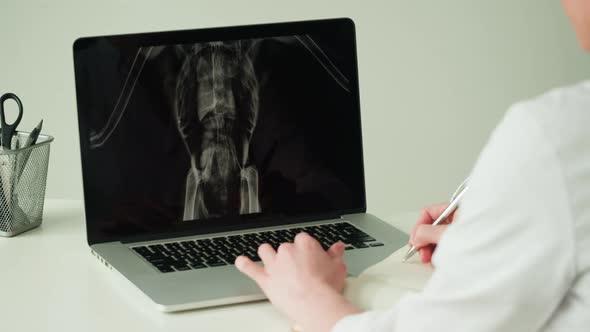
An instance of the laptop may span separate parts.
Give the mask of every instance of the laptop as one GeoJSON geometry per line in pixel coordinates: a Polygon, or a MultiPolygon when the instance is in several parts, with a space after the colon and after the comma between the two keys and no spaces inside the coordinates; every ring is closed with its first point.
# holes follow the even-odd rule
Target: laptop
{"type": "Polygon", "coordinates": [[[325,249],[340,240],[346,244],[344,258],[351,276],[357,275],[407,243],[407,235],[365,211],[366,205],[355,33],[354,23],[349,19],[324,20],[80,38],[73,44],[87,237],[92,254],[113,273],[120,274],[139,289],[161,310],[167,312],[265,299],[257,285],[239,272],[233,264],[236,257],[243,254],[258,262],[257,249],[261,243],[270,243],[275,249],[303,230],[317,239],[325,249]]]}

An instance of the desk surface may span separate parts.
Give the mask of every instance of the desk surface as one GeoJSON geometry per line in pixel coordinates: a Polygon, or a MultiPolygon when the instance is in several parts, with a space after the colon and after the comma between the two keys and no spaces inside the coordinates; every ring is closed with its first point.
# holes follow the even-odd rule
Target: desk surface
{"type": "MultiPolygon", "coordinates": [[[[56,200],[46,200],[43,226],[12,238],[0,238],[0,316],[2,320],[0,327],[3,331],[168,331],[289,331],[291,324],[266,301],[168,314],[160,312],[133,286],[99,264],[90,253],[86,241],[82,201],[56,200]]],[[[411,214],[401,214],[384,219],[407,233],[414,221],[411,214]]]]}

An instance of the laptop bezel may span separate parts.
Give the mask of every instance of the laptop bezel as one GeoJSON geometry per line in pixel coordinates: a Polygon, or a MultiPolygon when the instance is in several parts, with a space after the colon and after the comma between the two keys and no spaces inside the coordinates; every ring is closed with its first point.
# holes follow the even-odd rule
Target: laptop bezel
{"type": "MultiPolygon", "coordinates": [[[[77,54],[85,49],[88,44],[99,38],[112,38],[121,43],[136,44],[135,46],[166,45],[223,40],[231,40],[282,36],[287,35],[310,34],[328,27],[332,29],[336,26],[352,34],[354,67],[351,82],[351,90],[357,112],[360,150],[360,175],[362,205],[357,208],[331,211],[327,213],[306,215],[294,217],[290,216],[262,216],[250,217],[246,215],[242,216],[224,218],[224,222],[217,225],[205,225],[199,224],[187,230],[169,232],[145,233],[133,236],[117,237],[99,240],[93,238],[88,226],[91,219],[89,208],[85,208],[85,216],[87,235],[87,240],[89,245],[100,243],[117,241],[126,242],[137,242],[231,231],[236,231],[255,228],[286,225],[304,222],[338,218],[343,215],[366,212],[366,195],[362,138],[362,131],[358,77],[358,65],[356,45],[356,34],[354,22],[349,18],[337,18],[320,20],[235,26],[172,31],[114,35],[86,37],[77,39],[73,45],[74,65],[76,69],[77,54]],[[239,221],[244,219],[252,219],[245,223],[239,221]]],[[[82,169],[83,195],[87,197],[88,184],[92,176],[87,169],[86,164],[89,158],[85,155],[88,150],[88,143],[84,135],[88,132],[85,126],[81,106],[80,82],[76,78],[76,85],[79,133],[82,169]]],[[[85,207],[87,207],[86,199],[84,201],[85,207]]]]}

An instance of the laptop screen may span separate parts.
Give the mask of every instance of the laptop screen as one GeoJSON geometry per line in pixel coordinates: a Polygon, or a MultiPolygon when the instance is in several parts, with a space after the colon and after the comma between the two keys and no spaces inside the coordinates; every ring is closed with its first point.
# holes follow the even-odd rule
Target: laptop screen
{"type": "Polygon", "coordinates": [[[82,38],[74,44],[76,82],[88,240],[93,243],[134,238],[150,238],[182,232],[194,233],[287,223],[302,219],[365,211],[365,196],[354,26],[349,19],[333,20],[131,35],[82,38]]]}

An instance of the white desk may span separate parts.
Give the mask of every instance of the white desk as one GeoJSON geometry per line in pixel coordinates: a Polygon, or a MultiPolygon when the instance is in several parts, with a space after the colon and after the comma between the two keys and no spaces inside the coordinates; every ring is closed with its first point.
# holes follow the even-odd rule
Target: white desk
{"type": "MultiPolygon", "coordinates": [[[[0,330],[5,331],[165,331],[289,331],[291,324],[266,301],[169,314],[159,312],[144,295],[127,282],[121,282],[117,275],[100,265],[90,253],[86,240],[82,201],[46,200],[43,226],[11,238],[0,238],[0,330]]],[[[407,233],[413,223],[415,214],[403,214],[387,220],[407,233]]]]}

